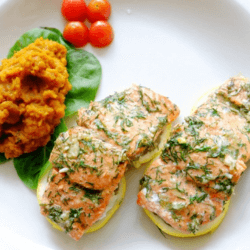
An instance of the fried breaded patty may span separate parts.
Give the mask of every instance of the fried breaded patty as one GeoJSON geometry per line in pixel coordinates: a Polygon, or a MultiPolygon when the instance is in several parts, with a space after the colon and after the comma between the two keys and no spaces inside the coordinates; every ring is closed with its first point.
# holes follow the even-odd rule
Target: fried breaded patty
{"type": "Polygon", "coordinates": [[[54,129],[60,122],[65,113],[65,106],[64,104],[65,96],[71,88],[68,78],[68,73],[66,67],[67,62],[66,59],[67,50],[64,46],[56,42],[47,39],[39,38],[33,43],[18,52],[16,52],[12,58],[2,60],[2,64],[0,67],[0,152],[5,153],[6,158],[18,157],[24,153],[32,152],[41,146],[45,146],[50,139],[50,136],[54,129]]]}

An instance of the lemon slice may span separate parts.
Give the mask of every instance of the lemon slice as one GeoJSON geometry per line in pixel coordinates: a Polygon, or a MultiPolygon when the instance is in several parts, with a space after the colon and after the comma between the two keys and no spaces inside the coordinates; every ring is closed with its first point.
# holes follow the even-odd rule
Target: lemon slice
{"type": "MultiPolygon", "coordinates": [[[[214,232],[216,230],[223,220],[228,210],[229,204],[230,204],[230,200],[225,203],[223,212],[215,219],[211,222],[207,224],[200,227],[198,232],[196,234],[190,233],[186,234],[179,231],[175,229],[169,225],[162,219],[157,215],[153,213],[146,209],[144,209],[144,210],[147,215],[162,232],[172,236],[179,237],[193,237],[200,236],[205,234],[214,232]]],[[[191,115],[195,112],[198,107],[202,104],[211,93],[217,89],[218,89],[218,87],[214,87],[205,93],[199,98],[197,100],[193,106],[191,110],[191,115]]],[[[148,168],[144,171],[146,172],[148,168]]]]}
{"type": "Polygon", "coordinates": [[[139,168],[142,164],[146,163],[155,158],[160,154],[167,140],[170,136],[171,130],[171,124],[168,124],[164,130],[160,137],[160,141],[157,147],[153,150],[140,157],[138,160],[132,162],[132,164],[135,168],[139,168]]]}
{"type": "MultiPolygon", "coordinates": [[[[118,192],[111,198],[109,205],[108,205],[104,214],[99,220],[92,225],[89,229],[84,232],[86,233],[90,233],[95,231],[101,228],[107,223],[117,210],[120,206],[124,198],[126,190],[126,181],[124,176],[119,184],[118,192]]],[[[46,163],[49,165],[45,171],[42,175],[38,183],[37,194],[37,199],[39,204],[41,204],[42,198],[43,195],[46,189],[46,187],[48,183],[48,178],[52,169],[52,165],[50,163],[46,163]]],[[[60,231],[64,231],[63,228],[48,218],[46,216],[46,218],[53,227],[60,231]]]]}

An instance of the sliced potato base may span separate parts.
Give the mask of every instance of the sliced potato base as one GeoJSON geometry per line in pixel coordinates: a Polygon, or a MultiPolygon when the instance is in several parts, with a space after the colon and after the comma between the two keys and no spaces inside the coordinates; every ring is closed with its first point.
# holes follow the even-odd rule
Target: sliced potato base
{"type": "Polygon", "coordinates": [[[175,229],[169,225],[157,215],[145,209],[144,210],[145,212],[148,216],[154,223],[160,229],[165,233],[172,236],[179,237],[193,237],[200,236],[205,234],[214,232],[218,227],[223,220],[228,210],[229,205],[230,201],[228,201],[224,206],[224,210],[221,214],[221,215],[216,218],[216,219],[209,223],[200,227],[200,230],[195,234],[191,233],[187,234],[181,232],[175,229]]]}
{"type": "Polygon", "coordinates": [[[125,177],[123,177],[120,182],[118,192],[115,196],[116,196],[116,198],[112,207],[107,211],[106,212],[106,216],[93,224],[85,233],[90,233],[95,231],[101,228],[107,223],[117,210],[120,206],[125,196],[126,188],[126,182],[125,177]]]}
{"type": "Polygon", "coordinates": [[[220,87],[218,86],[216,87],[214,87],[209,90],[203,94],[203,95],[198,98],[192,107],[191,110],[190,114],[193,115],[196,110],[206,99],[209,95],[217,89],[220,87]]]}
{"type": "MultiPolygon", "coordinates": [[[[93,224],[89,229],[84,232],[86,233],[84,234],[93,232],[101,228],[107,223],[117,210],[120,206],[124,198],[126,190],[126,182],[125,177],[123,177],[119,185],[118,193],[111,198],[112,200],[110,205],[112,205],[113,206],[109,207],[106,208],[105,217],[102,218],[98,221],[93,224]]],[[[47,169],[42,177],[39,181],[37,191],[37,199],[39,204],[41,204],[42,197],[46,189],[46,188],[48,181],[48,177],[51,170],[51,167],[47,169]]],[[[62,227],[61,227],[56,223],[46,217],[46,218],[52,226],[56,229],[60,231],[64,231],[62,227]]]]}
{"type": "Polygon", "coordinates": [[[148,162],[154,158],[156,158],[160,153],[164,146],[164,145],[169,137],[170,137],[171,129],[171,124],[168,124],[163,131],[163,132],[160,137],[160,141],[158,147],[142,156],[137,160],[132,162],[132,165],[136,168],[138,168],[143,164],[148,162]]]}

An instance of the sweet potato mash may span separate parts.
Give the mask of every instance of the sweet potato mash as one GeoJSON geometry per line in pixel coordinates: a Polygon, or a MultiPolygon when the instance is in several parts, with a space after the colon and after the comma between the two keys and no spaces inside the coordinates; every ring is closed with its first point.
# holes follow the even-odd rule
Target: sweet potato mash
{"type": "Polygon", "coordinates": [[[65,96],[71,88],[66,67],[66,55],[67,51],[64,46],[56,42],[40,38],[33,43],[18,52],[16,52],[12,58],[2,60],[2,64],[0,67],[0,152],[5,153],[6,158],[10,158],[17,157],[24,153],[28,153],[37,149],[38,147],[46,145],[50,138],[51,133],[53,133],[55,126],[60,123],[60,119],[64,116],[65,108],[64,102],[65,96]]]}

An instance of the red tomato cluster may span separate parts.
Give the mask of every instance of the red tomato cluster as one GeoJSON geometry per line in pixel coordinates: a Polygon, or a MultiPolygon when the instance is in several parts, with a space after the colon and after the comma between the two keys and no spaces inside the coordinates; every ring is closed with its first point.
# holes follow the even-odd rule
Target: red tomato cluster
{"type": "Polygon", "coordinates": [[[114,36],[112,27],[107,21],[111,13],[111,6],[108,0],[91,0],[87,7],[85,0],[63,0],[62,5],[61,11],[63,16],[69,21],[65,27],[63,34],[64,38],[71,43],[76,47],[83,47],[89,42],[95,47],[99,47],[99,48],[108,46],[113,40],[114,36]],[[89,29],[83,22],[87,19],[92,23],[89,29]]]}

